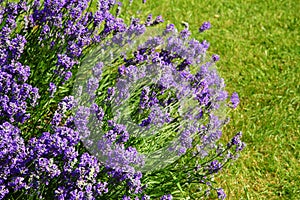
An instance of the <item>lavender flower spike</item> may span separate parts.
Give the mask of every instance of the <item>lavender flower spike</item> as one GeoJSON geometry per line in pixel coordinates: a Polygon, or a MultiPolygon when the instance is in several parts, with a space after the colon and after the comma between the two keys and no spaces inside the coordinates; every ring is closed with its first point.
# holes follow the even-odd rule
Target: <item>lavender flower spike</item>
{"type": "Polygon", "coordinates": [[[218,188],[217,191],[218,199],[220,199],[224,200],[226,197],[226,195],[223,189],[222,188],[218,188]]]}
{"type": "Polygon", "coordinates": [[[199,32],[203,32],[211,28],[211,26],[210,22],[204,22],[199,29],[199,32]]]}
{"type": "Polygon", "coordinates": [[[232,107],[235,108],[237,107],[240,101],[239,98],[238,94],[237,94],[235,91],[232,95],[230,100],[232,104],[232,107]]]}
{"type": "Polygon", "coordinates": [[[160,200],[172,200],[173,198],[174,197],[170,194],[166,195],[165,195],[160,198],[160,200]]]}

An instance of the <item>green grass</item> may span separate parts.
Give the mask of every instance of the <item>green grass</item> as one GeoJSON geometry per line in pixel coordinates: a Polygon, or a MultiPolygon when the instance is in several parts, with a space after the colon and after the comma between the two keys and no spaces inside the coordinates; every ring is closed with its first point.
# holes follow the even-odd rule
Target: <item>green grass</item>
{"type": "Polygon", "coordinates": [[[193,37],[200,39],[204,38],[211,43],[210,53],[215,53],[221,56],[218,66],[220,74],[225,80],[229,92],[238,91],[241,103],[236,111],[232,112],[230,124],[225,128],[224,133],[225,140],[238,131],[243,131],[243,139],[248,145],[237,162],[226,168],[218,178],[229,199],[300,199],[300,137],[300,87],[300,71],[299,67],[300,39],[300,4],[293,0],[285,1],[268,0],[264,1],[227,1],[173,0],[147,1],[146,5],[136,0],[130,8],[127,0],[123,0],[124,5],[123,12],[124,17],[133,15],[144,19],[150,12],[155,16],[161,14],[167,23],[174,23],[179,29],[183,28],[181,21],[189,22],[193,37]],[[205,33],[199,34],[197,30],[204,21],[211,21],[213,28],[205,33]]]}

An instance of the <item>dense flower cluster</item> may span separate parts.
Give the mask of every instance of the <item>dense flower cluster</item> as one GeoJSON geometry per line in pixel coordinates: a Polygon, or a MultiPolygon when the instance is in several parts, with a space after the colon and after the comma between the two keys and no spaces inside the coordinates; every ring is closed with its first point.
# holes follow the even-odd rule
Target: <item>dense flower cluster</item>
{"type": "MultiPolygon", "coordinates": [[[[164,200],[173,199],[171,189],[155,194],[157,188],[169,187],[174,178],[167,173],[163,181],[154,178],[164,170],[171,172],[177,168],[170,161],[170,157],[180,159],[191,158],[191,162],[184,167],[182,181],[198,182],[209,186],[206,191],[214,189],[221,200],[227,197],[221,188],[216,189],[211,186],[209,177],[219,172],[227,162],[235,158],[245,145],[241,140],[240,132],[224,147],[217,143],[222,134],[221,128],[229,121],[218,114],[218,110],[228,107],[236,108],[239,103],[238,93],[233,93],[228,104],[224,81],[218,75],[214,65],[220,59],[217,54],[207,59],[206,52],[210,43],[189,38],[191,34],[187,27],[179,33],[173,24],[169,24],[160,35],[150,37],[129,54],[117,51],[113,60],[98,60],[96,55],[90,66],[91,77],[84,73],[86,84],[76,88],[77,95],[69,96],[74,79],[81,79],[79,65],[92,47],[98,47],[105,52],[100,57],[112,53],[107,50],[113,47],[118,49],[147,32],[147,27],[163,23],[161,15],[153,19],[151,14],[144,22],[132,17],[128,26],[118,17],[121,4],[111,0],[100,0],[94,13],[89,10],[91,4],[90,0],[35,0],[28,2],[21,0],[17,3],[0,1],[0,167],[0,199],[24,197],[62,199],[150,199],[150,196],[164,200]],[[147,154],[143,149],[147,140],[137,138],[145,135],[155,137],[155,143],[171,141],[164,152],[164,161],[155,153],[159,147],[154,146],[154,154],[147,154]],[[123,100],[132,100],[134,106],[124,112],[118,108],[124,109],[123,100]],[[142,172],[152,167],[149,163],[149,159],[156,163],[154,170],[148,177],[142,172]],[[128,119],[135,122],[135,126],[122,123],[128,119]],[[95,130],[102,134],[94,135],[95,130]],[[117,7],[116,14],[111,13],[117,7]],[[234,152],[229,151],[235,146],[234,152]]],[[[202,32],[210,28],[210,22],[205,22],[198,31],[202,32]]]]}
{"type": "Polygon", "coordinates": [[[1,11],[0,16],[2,27],[0,31],[0,84],[0,121],[1,124],[7,121],[11,123],[23,123],[30,117],[26,110],[29,103],[34,105],[39,97],[38,89],[26,83],[30,75],[30,70],[29,66],[24,65],[18,61],[24,51],[24,48],[27,42],[26,38],[22,35],[13,33],[17,25],[16,20],[18,14],[26,11],[27,7],[22,3],[18,4],[9,4],[5,7],[0,7],[1,11]]]}
{"type": "MultiPolygon", "coordinates": [[[[44,185],[50,185],[52,180],[58,180],[54,194],[49,194],[61,199],[92,199],[107,192],[107,181],[100,182],[97,177],[101,167],[96,158],[86,153],[80,155],[78,150],[79,138],[79,130],[75,130],[73,126],[74,120],[73,116],[68,117],[68,113],[75,103],[71,97],[66,97],[59,103],[51,121],[51,128],[46,132],[40,133],[38,137],[32,137],[25,143],[17,123],[24,123],[31,117],[27,110],[27,106],[33,107],[38,103],[42,105],[43,101],[38,102],[39,96],[39,90],[31,84],[39,85],[38,81],[30,77],[32,71],[39,76],[55,72],[57,78],[53,77],[49,85],[49,91],[50,97],[54,97],[59,85],[64,83],[72,77],[72,68],[76,65],[83,52],[84,48],[94,43],[98,43],[111,33],[123,31],[127,28],[122,19],[116,18],[109,11],[114,5],[115,1],[100,1],[96,13],[85,12],[90,1],[46,1],[42,4],[37,0],[28,4],[24,0],[17,3],[6,3],[1,6],[0,19],[1,31],[0,44],[0,95],[1,102],[0,106],[1,142],[1,174],[0,178],[1,198],[14,191],[28,191],[34,188],[38,190],[44,185]],[[50,67],[42,69],[37,62],[35,52],[45,49],[56,50],[53,59],[47,58],[50,67]],[[19,21],[23,22],[21,31],[17,32],[19,21]],[[99,29],[104,23],[104,29],[99,29]]],[[[131,183],[131,188],[135,188],[136,183],[131,183]]],[[[39,58],[43,59],[41,53],[39,58]]],[[[140,177],[135,174],[131,176],[140,177]]]]}

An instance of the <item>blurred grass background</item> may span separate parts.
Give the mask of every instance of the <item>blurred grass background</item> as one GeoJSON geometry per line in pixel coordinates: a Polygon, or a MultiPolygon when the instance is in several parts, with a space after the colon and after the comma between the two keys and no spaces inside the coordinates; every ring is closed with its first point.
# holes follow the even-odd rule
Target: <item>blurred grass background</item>
{"type": "Polygon", "coordinates": [[[162,15],[165,21],[164,26],[168,23],[174,23],[179,30],[183,29],[181,22],[184,21],[189,23],[192,36],[200,40],[206,39],[211,45],[209,52],[219,54],[221,58],[217,65],[221,76],[225,79],[229,93],[235,91],[239,93],[241,102],[238,109],[231,113],[231,122],[225,129],[223,135],[225,141],[238,131],[243,131],[243,139],[248,145],[239,159],[231,166],[226,168],[217,178],[227,194],[227,199],[300,199],[300,143],[299,139],[300,127],[300,87],[300,70],[299,66],[300,42],[300,2],[295,0],[278,1],[274,0],[261,1],[257,0],[236,1],[214,0],[209,1],[193,0],[148,0],[146,4],[142,4],[140,0],[134,0],[133,4],[129,7],[129,0],[120,0],[123,4],[122,17],[129,20],[129,16],[139,17],[144,20],[149,13],[153,14],[153,16],[162,15]],[[211,21],[212,29],[202,34],[198,33],[198,29],[204,21],[211,21]]]}

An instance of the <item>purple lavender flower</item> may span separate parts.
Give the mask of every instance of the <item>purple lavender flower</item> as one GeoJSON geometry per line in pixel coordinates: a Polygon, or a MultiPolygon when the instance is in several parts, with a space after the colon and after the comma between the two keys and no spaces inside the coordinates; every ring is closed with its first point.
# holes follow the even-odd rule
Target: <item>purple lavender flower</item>
{"type": "Polygon", "coordinates": [[[50,28],[47,24],[45,25],[44,26],[42,30],[42,34],[48,34],[50,32],[50,28]]]}
{"type": "Polygon", "coordinates": [[[215,54],[213,54],[212,57],[212,61],[215,62],[219,61],[220,60],[220,56],[215,54]]]}
{"type": "Polygon", "coordinates": [[[108,93],[107,99],[110,100],[112,99],[115,93],[115,88],[113,87],[109,87],[107,90],[107,95],[108,93]]]}
{"type": "Polygon", "coordinates": [[[107,185],[108,185],[105,181],[104,183],[98,182],[94,188],[94,189],[97,193],[98,195],[102,195],[103,193],[107,193],[108,192],[107,185]]]}
{"type": "MultiPolygon", "coordinates": [[[[67,43],[70,45],[68,45],[67,50],[67,54],[72,58],[80,57],[82,54],[82,49],[81,45],[76,43],[76,42],[71,41],[67,43]]],[[[54,43],[50,45],[53,46],[54,46],[55,43],[52,41],[54,43]]]]}
{"type": "Polygon", "coordinates": [[[123,65],[119,67],[118,70],[119,74],[122,76],[124,76],[126,71],[126,67],[123,65]]]}
{"type": "Polygon", "coordinates": [[[166,195],[164,195],[159,199],[162,200],[172,200],[173,198],[174,197],[170,194],[166,195]]]}
{"type": "Polygon", "coordinates": [[[243,132],[238,132],[231,140],[227,145],[229,147],[233,146],[234,144],[236,147],[235,151],[237,152],[242,151],[245,147],[246,146],[245,143],[241,141],[242,133],[243,132]]]}
{"type": "Polygon", "coordinates": [[[62,120],[63,116],[62,114],[56,112],[53,117],[53,118],[51,122],[52,125],[57,126],[59,125],[62,120]]]}
{"type": "Polygon", "coordinates": [[[122,200],[130,200],[132,199],[128,196],[124,195],[122,198],[122,200]]]}
{"type": "Polygon", "coordinates": [[[166,27],[165,32],[164,30],[164,34],[173,33],[171,32],[175,32],[178,30],[176,29],[174,24],[168,24],[166,27]]]}
{"type": "Polygon", "coordinates": [[[148,126],[151,122],[152,121],[151,117],[149,117],[143,120],[142,121],[140,125],[141,126],[148,126]]]}
{"type": "Polygon", "coordinates": [[[14,39],[12,39],[8,48],[11,52],[13,56],[14,57],[18,59],[19,57],[20,59],[20,57],[23,52],[25,45],[27,42],[24,36],[18,34],[14,39]]]}
{"type": "Polygon", "coordinates": [[[183,39],[184,39],[188,38],[191,34],[189,30],[187,29],[185,29],[181,31],[180,34],[183,39]]]}
{"type": "Polygon", "coordinates": [[[234,92],[231,97],[230,99],[231,103],[231,106],[234,108],[236,108],[238,105],[240,101],[239,98],[238,93],[234,92]]]}
{"type": "Polygon", "coordinates": [[[72,76],[72,72],[71,71],[67,71],[65,74],[64,79],[65,81],[69,80],[72,76]]]}
{"type": "Polygon", "coordinates": [[[146,26],[144,24],[140,24],[139,21],[140,20],[136,18],[132,18],[131,20],[131,24],[130,25],[126,31],[126,34],[127,32],[128,36],[132,36],[133,34],[138,36],[139,35],[143,34],[146,30],[146,26]]]}
{"type": "Polygon", "coordinates": [[[222,168],[222,164],[217,160],[213,160],[215,161],[212,161],[208,167],[208,170],[210,174],[216,173],[220,171],[222,168]]]}
{"type": "Polygon", "coordinates": [[[227,91],[220,91],[219,96],[217,98],[218,101],[223,101],[227,99],[228,95],[227,91]]]}
{"type": "Polygon", "coordinates": [[[147,104],[149,100],[149,95],[148,97],[150,90],[150,88],[148,87],[144,87],[141,93],[140,97],[140,101],[139,106],[140,104],[141,109],[145,109],[147,106],[147,104]]]}
{"type": "Polygon", "coordinates": [[[242,134],[242,132],[238,132],[232,139],[231,142],[232,145],[237,145],[241,143],[241,139],[240,141],[242,134]]]}
{"type": "Polygon", "coordinates": [[[145,24],[147,26],[151,26],[152,22],[152,14],[149,14],[147,17],[145,24]]]}
{"type": "Polygon", "coordinates": [[[95,95],[95,93],[99,85],[99,80],[97,78],[93,77],[89,78],[87,85],[87,91],[90,96],[91,94],[91,97],[94,97],[95,95]]]}
{"type": "Polygon", "coordinates": [[[150,196],[148,195],[143,195],[141,200],[150,200],[150,196]]]}
{"type": "Polygon", "coordinates": [[[55,84],[51,82],[50,81],[49,87],[50,97],[52,98],[53,97],[55,92],[56,92],[56,88],[57,89],[55,84]]]}
{"type": "Polygon", "coordinates": [[[25,180],[21,177],[18,177],[18,171],[22,169],[23,167],[22,163],[24,163],[27,157],[25,144],[23,139],[20,134],[20,130],[18,128],[7,122],[0,125],[0,164],[1,162],[0,175],[1,173],[0,184],[1,190],[0,196],[4,197],[8,192],[8,188],[14,188],[15,190],[24,188],[27,186],[23,180],[25,180]],[[1,187],[3,185],[4,183],[4,187],[1,187]],[[5,184],[7,187],[6,189],[5,184]]]}
{"type": "Polygon", "coordinates": [[[193,142],[192,134],[191,130],[190,130],[187,128],[185,128],[185,131],[184,129],[180,136],[180,140],[182,147],[187,148],[187,149],[192,147],[192,140],[193,142]]]}
{"type": "Polygon", "coordinates": [[[210,45],[209,42],[208,42],[205,40],[204,39],[201,43],[201,44],[206,51],[208,49],[210,45]]]}
{"type": "Polygon", "coordinates": [[[218,199],[220,199],[224,200],[226,197],[226,195],[223,189],[222,188],[218,188],[217,191],[218,199]]]}
{"type": "Polygon", "coordinates": [[[161,17],[163,16],[158,15],[160,16],[157,16],[153,23],[152,24],[152,25],[156,25],[164,22],[163,18],[161,17]]]}
{"type": "Polygon", "coordinates": [[[142,173],[139,171],[134,174],[132,179],[127,182],[128,187],[129,185],[130,190],[134,192],[136,194],[141,193],[142,191],[142,187],[141,183],[142,173]]]}
{"type": "Polygon", "coordinates": [[[0,199],[3,199],[6,195],[7,193],[8,195],[9,191],[4,185],[1,185],[0,188],[0,199]]]}
{"type": "Polygon", "coordinates": [[[84,198],[84,193],[78,189],[76,189],[70,192],[70,199],[73,200],[83,200],[84,198]]]}
{"type": "Polygon", "coordinates": [[[187,150],[187,148],[185,147],[179,147],[177,155],[180,156],[185,154],[187,150]]]}
{"type": "Polygon", "coordinates": [[[68,70],[72,68],[76,63],[73,59],[64,54],[58,54],[58,59],[57,64],[58,66],[62,66],[64,69],[68,70]]]}
{"type": "Polygon", "coordinates": [[[105,114],[105,113],[101,107],[100,107],[95,103],[93,103],[91,107],[91,112],[95,114],[96,114],[97,119],[100,121],[102,121],[105,114]]]}
{"type": "Polygon", "coordinates": [[[94,66],[92,70],[93,70],[93,74],[96,78],[100,78],[100,77],[102,73],[102,69],[104,64],[102,63],[104,62],[100,62],[98,63],[94,66]]]}
{"type": "Polygon", "coordinates": [[[203,31],[207,30],[211,28],[211,26],[210,22],[204,22],[199,29],[199,32],[205,32],[203,31]]]}

